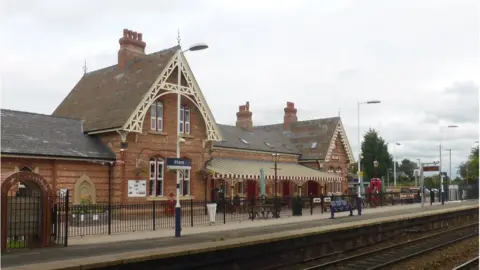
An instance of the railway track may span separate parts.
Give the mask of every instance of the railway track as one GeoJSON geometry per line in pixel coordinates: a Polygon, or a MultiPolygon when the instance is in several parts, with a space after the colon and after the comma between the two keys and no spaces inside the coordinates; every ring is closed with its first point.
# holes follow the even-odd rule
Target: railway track
{"type": "Polygon", "coordinates": [[[301,264],[298,269],[308,270],[319,269],[367,269],[371,270],[378,269],[385,269],[393,265],[398,262],[406,260],[454,243],[474,236],[478,236],[478,223],[471,224],[413,240],[366,252],[324,263],[320,263],[312,261],[301,264]]]}
{"type": "Polygon", "coordinates": [[[461,265],[458,266],[453,269],[454,270],[466,270],[475,269],[475,270],[479,269],[479,257],[477,257],[475,258],[470,260],[461,265]]]}

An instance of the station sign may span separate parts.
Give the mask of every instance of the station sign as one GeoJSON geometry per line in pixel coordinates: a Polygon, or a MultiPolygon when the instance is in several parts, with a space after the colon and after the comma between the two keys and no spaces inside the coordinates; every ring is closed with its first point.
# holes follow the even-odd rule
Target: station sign
{"type": "Polygon", "coordinates": [[[424,172],[430,172],[439,171],[439,166],[424,166],[423,169],[424,172]]]}
{"type": "Polygon", "coordinates": [[[321,198],[313,198],[313,203],[321,203],[321,198]]]}
{"type": "Polygon", "coordinates": [[[167,158],[166,161],[166,165],[168,169],[175,170],[180,170],[191,169],[191,161],[190,159],[172,158],[167,158]]]}

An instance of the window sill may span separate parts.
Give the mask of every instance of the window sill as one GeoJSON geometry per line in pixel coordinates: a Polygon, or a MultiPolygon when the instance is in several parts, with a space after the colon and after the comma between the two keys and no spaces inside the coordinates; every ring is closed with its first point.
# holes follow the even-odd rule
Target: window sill
{"type": "MultiPolygon", "coordinates": [[[[169,201],[170,199],[170,197],[168,196],[159,196],[155,197],[151,196],[147,196],[147,201],[169,201]]],[[[194,198],[193,196],[180,196],[180,201],[195,199],[194,198]]],[[[175,197],[172,199],[174,200],[177,198],[175,197]]]]}
{"type": "Polygon", "coordinates": [[[182,138],[189,139],[195,139],[193,138],[195,137],[190,134],[182,134],[182,136],[181,134],[182,138]]]}
{"type": "Polygon", "coordinates": [[[162,131],[155,131],[151,130],[147,132],[148,134],[159,135],[165,136],[168,134],[162,131]]]}

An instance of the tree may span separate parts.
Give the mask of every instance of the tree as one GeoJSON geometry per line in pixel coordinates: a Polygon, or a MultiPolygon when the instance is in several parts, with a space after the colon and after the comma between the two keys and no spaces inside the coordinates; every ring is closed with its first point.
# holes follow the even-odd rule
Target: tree
{"type": "Polygon", "coordinates": [[[478,181],[479,177],[479,145],[471,150],[470,154],[467,161],[460,164],[458,172],[462,177],[462,178],[467,180],[471,182],[472,181],[478,181]]]}
{"type": "Polygon", "coordinates": [[[392,163],[392,156],[389,154],[387,145],[383,139],[378,134],[374,129],[370,129],[364,136],[364,140],[361,147],[362,153],[361,165],[364,173],[364,179],[369,179],[373,178],[374,174],[374,162],[375,160],[379,162],[378,173],[378,177],[385,176],[387,175],[387,171],[392,163]]]}
{"type": "Polygon", "coordinates": [[[418,169],[417,163],[415,162],[413,162],[408,159],[403,159],[400,164],[399,169],[400,171],[404,172],[409,179],[414,179],[414,170],[417,169],[418,169]]]}

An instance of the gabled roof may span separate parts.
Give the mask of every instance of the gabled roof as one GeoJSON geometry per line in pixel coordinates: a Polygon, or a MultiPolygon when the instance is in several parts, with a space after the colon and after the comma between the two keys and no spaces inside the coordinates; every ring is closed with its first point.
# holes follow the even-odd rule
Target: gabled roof
{"type": "Polygon", "coordinates": [[[87,135],[82,132],[82,120],[65,118],[19,111],[1,109],[1,154],[52,157],[62,157],[84,159],[115,160],[117,156],[96,137],[87,135]]]}
{"type": "Polygon", "coordinates": [[[297,148],[291,144],[290,140],[277,131],[269,131],[262,128],[254,128],[250,131],[234,126],[232,126],[217,124],[218,127],[222,135],[223,140],[219,142],[215,142],[213,146],[220,147],[238,149],[259,151],[276,153],[296,154],[300,154],[297,148]]]}
{"type": "Polygon", "coordinates": [[[84,120],[84,130],[87,132],[117,128],[121,128],[132,114],[144,96],[180,47],[176,46],[161,51],[143,56],[130,63],[124,69],[118,69],[116,65],[91,72],[84,75],[70,93],[56,109],[52,115],[55,116],[75,118],[84,120]]]}
{"type": "Polygon", "coordinates": [[[278,124],[259,126],[254,128],[272,132],[276,132],[289,139],[292,145],[298,150],[301,155],[300,160],[316,159],[325,160],[328,156],[329,152],[331,152],[331,146],[339,132],[343,138],[347,145],[346,150],[348,156],[351,156],[351,150],[346,137],[343,131],[343,126],[340,117],[333,117],[329,118],[317,119],[313,120],[299,121],[291,124],[290,131],[283,131],[283,124],[278,124]]]}

